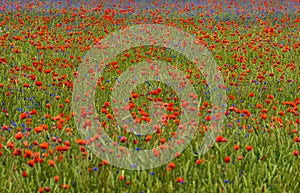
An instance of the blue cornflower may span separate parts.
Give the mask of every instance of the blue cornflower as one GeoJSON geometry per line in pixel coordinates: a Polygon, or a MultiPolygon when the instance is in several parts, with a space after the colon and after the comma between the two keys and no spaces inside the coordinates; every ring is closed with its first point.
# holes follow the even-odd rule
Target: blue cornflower
{"type": "Polygon", "coordinates": [[[18,124],[13,121],[11,121],[11,123],[14,127],[18,126],[16,125],[18,124]]]}

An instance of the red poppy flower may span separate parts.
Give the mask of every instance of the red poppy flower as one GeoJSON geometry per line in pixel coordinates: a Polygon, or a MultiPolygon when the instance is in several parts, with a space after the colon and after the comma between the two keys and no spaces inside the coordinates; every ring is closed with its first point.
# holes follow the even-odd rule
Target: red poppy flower
{"type": "Polygon", "coordinates": [[[174,169],[176,167],[175,163],[172,162],[171,161],[168,165],[169,168],[174,169]]]}
{"type": "Polygon", "coordinates": [[[33,160],[28,161],[27,163],[30,167],[34,167],[34,165],[35,161],[33,160]]]}
{"type": "Polygon", "coordinates": [[[33,115],[37,114],[37,111],[34,109],[28,114],[33,115]]]}
{"type": "Polygon", "coordinates": [[[260,118],[261,117],[263,119],[267,119],[267,114],[261,114],[260,118]]]}
{"type": "Polygon", "coordinates": [[[146,143],[147,142],[151,140],[152,139],[152,135],[147,135],[145,138],[146,143]]]}
{"type": "Polygon", "coordinates": [[[239,148],[239,145],[234,145],[234,150],[237,150],[235,151],[239,150],[240,146],[239,148]]]}
{"type": "Polygon", "coordinates": [[[40,144],[40,148],[43,149],[48,149],[48,143],[46,142],[44,142],[40,144]]]}
{"type": "Polygon", "coordinates": [[[299,151],[295,150],[293,152],[294,157],[295,156],[299,156],[299,151]]]}
{"type": "Polygon", "coordinates": [[[70,148],[70,147],[65,145],[65,146],[62,147],[62,151],[66,151],[65,152],[69,150],[70,148]]]}
{"type": "Polygon", "coordinates": [[[199,165],[200,165],[200,164],[205,162],[205,160],[202,160],[198,159],[197,161],[196,159],[196,164],[199,165]]]}
{"type": "Polygon", "coordinates": [[[122,181],[124,180],[124,176],[122,174],[120,177],[119,175],[119,180],[122,181]]]}
{"type": "Polygon", "coordinates": [[[235,97],[232,95],[228,95],[228,98],[232,100],[235,100],[235,97]]]}
{"type": "Polygon", "coordinates": [[[300,142],[300,138],[296,136],[294,139],[294,142],[300,142]]]}
{"type": "Polygon", "coordinates": [[[12,149],[14,148],[14,143],[9,141],[8,143],[7,141],[7,148],[12,149]]]}
{"type": "Polygon", "coordinates": [[[25,150],[24,154],[24,158],[31,158],[33,156],[33,152],[30,150],[25,150]]]}
{"type": "Polygon", "coordinates": [[[60,176],[54,176],[54,181],[57,182],[58,182],[60,178],[58,177],[60,176]]]}
{"type": "Polygon", "coordinates": [[[231,157],[230,156],[226,156],[224,159],[225,164],[226,163],[229,163],[231,159],[231,157]]]}
{"type": "Polygon", "coordinates": [[[28,177],[28,173],[25,171],[23,171],[22,174],[23,177],[28,177]]]}
{"type": "Polygon", "coordinates": [[[249,151],[250,151],[254,148],[251,146],[246,146],[246,150],[249,151]]]}
{"type": "Polygon", "coordinates": [[[208,116],[204,119],[207,121],[208,121],[212,120],[212,117],[210,116],[208,116]]]}
{"type": "Polygon", "coordinates": [[[184,183],[185,182],[184,178],[180,177],[179,177],[175,180],[179,183],[184,183]]]}
{"type": "Polygon", "coordinates": [[[243,156],[238,156],[238,159],[239,161],[243,159],[243,156]]]}
{"type": "Polygon", "coordinates": [[[29,116],[25,113],[21,113],[20,118],[21,119],[25,119],[29,116]]]}
{"type": "Polygon", "coordinates": [[[256,95],[254,93],[250,93],[249,96],[250,97],[254,97],[256,95]]]}
{"type": "Polygon", "coordinates": [[[16,139],[19,140],[23,138],[25,136],[20,132],[18,132],[15,136],[16,139]]]}
{"type": "Polygon", "coordinates": [[[42,82],[38,81],[35,82],[36,86],[42,86],[42,82]]]}
{"type": "Polygon", "coordinates": [[[30,85],[26,83],[22,85],[24,86],[22,87],[28,88],[30,85]]]}
{"type": "Polygon", "coordinates": [[[53,160],[49,160],[49,162],[48,162],[50,166],[54,167],[55,165],[55,161],[53,160]]]}
{"type": "Polygon", "coordinates": [[[124,143],[125,142],[127,141],[127,138],[123,136],[124,137],[121,137],[120,141],[124,143]]]}
{"type": "Polygon", "coordinates": [[[43,127],[35,127],[34,130],[36,133],[40,133],[43,129],[43,127]]]}
{"type": "Polygon", "coordinates": [[[101,162],[105,165],[108,165],[109,164],[108,160],[104,160],[101,162]]]}
{"type": "Polygon", "coordinates": [[[217,136],[216,138],[216,142],[224,142],[225,140],[226,139],[222,136],[217,136]]]}

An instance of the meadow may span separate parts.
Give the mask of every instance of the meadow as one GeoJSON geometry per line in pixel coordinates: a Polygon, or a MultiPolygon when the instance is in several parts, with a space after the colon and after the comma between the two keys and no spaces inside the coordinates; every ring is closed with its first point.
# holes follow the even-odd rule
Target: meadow
{"type": "Polygon", "coordinates": [[[119,1],[98,1],[84,2],[74,1],[0,2],[0,156],[0,192],[128,192],[132,193],[181,192],[298,192],[300,176],[300,138],[299,134],[300,122],[299,112],[300,98],[300,5],[299,1],[211,1],[198,3],[182,1],[119,1]],[[148,81],[134,88],[128,100],[129,112],[137,124],[150,122],[152,118],[150,105],[153,100],[163,103],[161,110],[164,114],[163,126],[154,129],[154,133],[143,136],[119,127],[115,118],[111,95],[119,76],[137,63],[151,59],[167,62],[181,71],[192,83],[199,97],[197,134],[183,152],[176,152],[176,158],[161,166],[145,170],[130,170],[114,166],[107,159],[101,159],[89,150],[90,139],[84,137],[79,133],[74,116],[73,100],[74,80],[87,52],[108,35],[121,29],[141,24],[158,24],[175,27],[188,33],[210,51],[224,80],[227,99],[222,102],[226,105],[222,127],[214,143],[205,154],[201,153],[201,144],[211,122],[215,121],[211,115],[214,109],[208,85],[204,76],[198,72],[189,58],[171,49],[152,45],[135,47],[123,52],[107,65],[97,82],[95,106],[102,127],[116,144],[139,151],[163,145],[176,138],[176,129],[180,122],[181,114],[179,95],[167,84],[157,81],[148,81]]]}

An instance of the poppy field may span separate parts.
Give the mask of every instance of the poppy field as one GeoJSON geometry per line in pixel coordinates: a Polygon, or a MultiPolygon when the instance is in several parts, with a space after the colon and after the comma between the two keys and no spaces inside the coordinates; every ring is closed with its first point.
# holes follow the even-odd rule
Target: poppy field
{"type": "MultiPolygon", "coordinates": [[[[0,192],[126,192],[134,193],[181,192],[299,192],[300,170],[300,112],[300,4],[299,0],[283,1],[278,0],[264,1],[221,1],[217,0],[197,1],[83,1],[1,1],[0,7],[0,192]],[[76,83],[80,84],[80,66],[84,66],[88,53],[113,33],[143,24],[163,25],[182,30],[194,38],[196,46],[204,46],[210,53],[217,68],[206,66],[204,71],[199,70],[192,59],[170,48],[156,45],[142,45],[123,50],[105,65],[101,75],[95,81],[95,112],[76,110],[77,94],[90,95],[83,89],[76,92],[76,83]],[[100,125],[99,131],[107,133],[113,145],[123,152],[128,148],[138,152],[150,149],[164,164],[145,169],[136,169],[138,165],[132,164],[130,169],[118,167],[109,159],[104,159],[101,155],[113,154],[112,150],[96,143],[101,137],[99,132],[92,136],[80,134],[78,117],[92,117],[95,113],[100,125]],[[186,84],[181,82],[179,92],[167,83],[156,80],[146,80],[135,86],[130,85],[148,72],[137,69],[139,62],[163,61],[182,73],[182,79],[188,80],[196,94],[185,93],[186,84]],[[174,150],[174,160],[159,151],[170,148],[170,142],[179,144],[188,139],[182,137],[180,131],[184,129],[184,106],[189,106],[180,99],[185,95],[200,102],[188,108],[195,119],[186,121],[197,131],[183,151],[174,150]],[[209,71],[218,71],[223,79],[216,90],[223,90],[226,95],[215,103],[211,88],[214,82],[207,82],[209,71]],[[121,113],[116,106],[118,96],[126,97],[123,111],[128,111],[133,123],[120,125],[118,117],[121,113]],[[163,117],[148,134],[137,134],[133,128],[137,125],[151,123],[159,116],[163,117]],[[218,125],[218,131],[204,153],[205,138],[218,125]],[[95,154],[90,148],[94,143],[101,154],[95,154]],[[218,107],[222,108],[221,114],[215,113],[218,107]],[[120,95],[113,93],[120,88],[120,95]],[[216,124],[222,118],[222,124],[216,124]]],[[[93,125],[86,120],[82,125],[89,133],[93,125]]],[[[209,61],[203,59],[201,68],[209,61]]],[[[140,161],[151,163],[148,158],[140,161]]],[[[160,35],[169,38],[169,33],[160,35]]],[[[114,48],[121,49],[122,43],[114,48]]]]}

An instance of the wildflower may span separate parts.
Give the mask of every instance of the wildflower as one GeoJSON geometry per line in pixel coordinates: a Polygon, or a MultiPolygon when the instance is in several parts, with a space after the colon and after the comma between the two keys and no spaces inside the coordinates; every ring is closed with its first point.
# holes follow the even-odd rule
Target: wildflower
{"type": "Polygon", "coordinates": [[[34,109],[28,114],[32,115],[36,115],[37,113],[38,112],[34,109]]]}
{"type": "Polygon", "coordinates": [[[127,141],[127,138],[123,136],[124,137],[121,137],[120,141],[124,143],[125,142],[127,141]]]}
{"type": "Polygon", "coordinates": [[[222,136],[217,136],[216,138],[216,142],[225,142],[227,140],[222,136]]]}
{"type": "Polygon", "coordinates": [[[300,142],[300,138],[296,136],[294,139],[294,142],[300,142]]]}
{"type": "Polygon", "coordinates": [[[239,161],[243,159],[243,156],[238,156],[238,159],[239,161]]]}
{"type": "Polygon", "coordinates": [[[27,163],[30,167],[34,167],[34,165],[35,161],[33,160],[28,161],[27,163]]]}
{"type": "Polygon", "coordinates": [[[44,188],[42,187],[40,187],[38,191],[40,193],[44,192],[44,188]]]}
{"type": "Polygon", "coordinates": [[[124,176],[122,174],[120,177],[119,175],[119,180],[122,181],[124,180],[124,176]]]}
{"type": "Polygon", "coordinates": [[[35,127],[34,130],[36,133],[40,133],[43,129],[42,127],[35,127]]]}
{"type": "Polygon", "coordinates": [[[25,136],[20,132],[18,132],[15,136],[16,139],[19,140],[23,138],[25,136]]]}
{"type": "Polygon", "coordinates": [[[63,184],[62,187],[64,189],[69,189],[69,185],[67,184],[63,184]]]}
{"type": "Polygon", "coordinates": [[[239,148],[239,145],[234,145],[234,150],[237,150],[235,151],[239,150],[240,146],[239,148]]]}
{"type": "Polygon", "coordinates": [[[30,150],[25,150],[24,154],[24,158],[31,158],[33,155],[32,151],[30,150]]]}
{"type": "Polygon", "coordinates": [[[205,160],[202,160],[198,159],[197,161],[196,159],[196,164],[199,165],[200,165],[200,164],[205,162],[205,160]]]}
{"type": "Polygon", "coordinates": [[[21,113],[20,117],[21,121],[23,119],[25,119],[29,116],[25,113],[21,113]]]}
{"type": "Polygon", "coordinates": [[[46,142],[44,142],[40,144],[40,148],[43,149],[48,149],[48,143],[46,142]]]}
{"type": "Polygon", "coordinates": [[[230,156],[226,156],[224,159],[225,164],[226,163],[229,163],[231,159],[231,157],[230,156]]]}
{"type": "Polygon", "coordinates": [[[70,148],[70,146],[63,145],[65,146],[62,147],[62,151],[68,151],[70,148]]]}
{"type": "Polygon", "coordinates": [[[38,81],[35,82],[36,86],[42,86],[42,82],[38,81]]]}
{"type": "Polygon", "coordinates": [[[22,174],[23,177],[28,177],[28,173],[25,171],[23,171],[22,174]]]}
{"type": "Polygon", "coordinates": [[[147,142],[151,140],[152,139],[152,135],[147,135],[145,138],[146,143],[147,142]]]}
{"type": "Polygon", "coordinates": [[[246,150],[249,151],[251,151],[253,149],[252,146],[246,146],[246,150]]]}
{"type": "Polygon", "coordinates": [[[184,183],[185,182],[184,178],[180,177],[179,177],[175,180],[179,183],[184,183]]]}
{"type": "Polygon", "coordinates": [[[175,163],[172,162],[171,161],[168,165],[169,168],[174,169],[176,167],[175,163]]]}
{"type": "Polygon", "coordinates": [[[48,162],[50,166],[54,167],[55,165],[55,161],[53,160],[49,160],[49,162],[48,162]]]}
{"type": "Polygon", "coordinates": [[[104,160],[101,162],[105,165],[108,165],[110,163],[106,160],[104,160]]]}
{"type": "Polygon", "coordinates": [[[54,181],[57,182],[58,182],[60,178],[58,177],[60,176],[54,176],[54,181]]]}
{"type": "Polygon", "coordinates": [[[22,155],[22,151],[20,149],[16,148],[15,150],[14,148],[13,155],[13,156],[17,156],[22,155]]]}
{"type": "Polygon", "coordinates": [[[208,121],[212,120],[212,117],[210,116],[208,116],[204,119],[207,121],[208,121]]]}
{"type": "Polygon", "coordinates": [[[43,71],[45,72],[43,73],[47,73],[46,74],[51,72],[51,69],[47,69],[43,71]]]}
{"type": "Polygon", "coordinates": [[[49,187],[45,187],[45,191],[48,192],[52,191],[51,190],[49,187]]]}
{"type": "Polygon", "coordinates": [[[35,79],[36,81],[36,76],[34,75],[32,75],[31,74],[30,79],[34,81],[35,79]]]}
{"type": "Polygon", "coordinates": [[[30,85],[26,83],[22,85],[24,86],[23,87],[27,88],[31,86],[30,85]]]}
{"type": "Polygon", "coordinates": [[[299,156],[299,151],[295,150],[293,152],[294,157],[295,156],[299,156]]]}
{"type": "Polygon", "coordinates": [[[261,118],[264,119],[266,119],[267,118],[267,114],[261,114],[261,118]]]}
{"type": "Polygon", "coordinates": [[[7,141],[7,148],[12,149],[14,148],[14,143],[9,141],[8,143],[7,141]]]}

